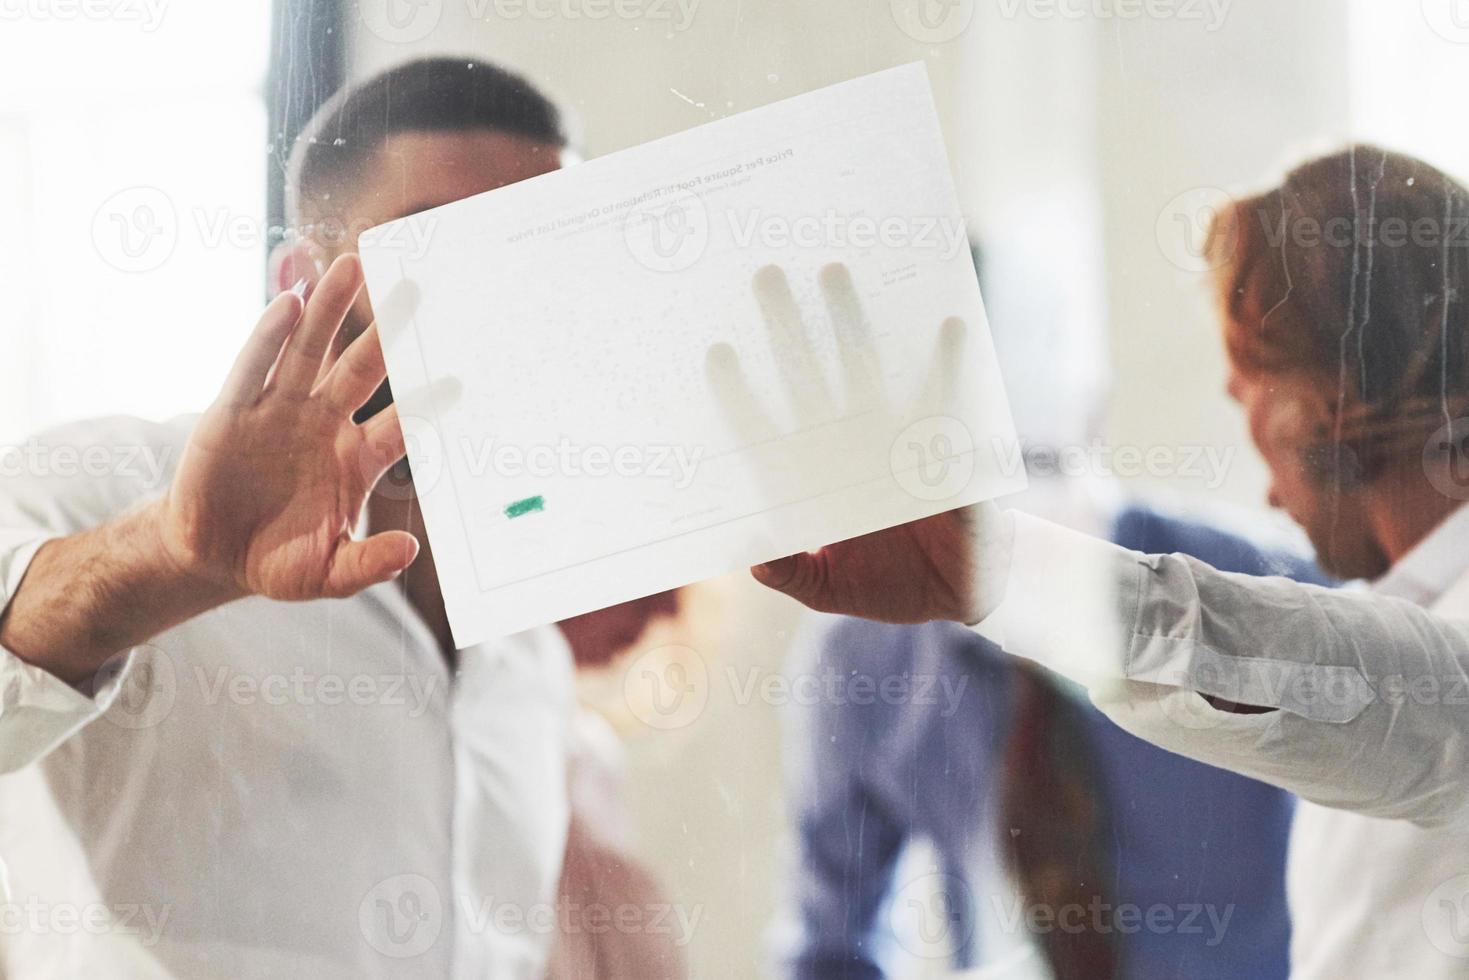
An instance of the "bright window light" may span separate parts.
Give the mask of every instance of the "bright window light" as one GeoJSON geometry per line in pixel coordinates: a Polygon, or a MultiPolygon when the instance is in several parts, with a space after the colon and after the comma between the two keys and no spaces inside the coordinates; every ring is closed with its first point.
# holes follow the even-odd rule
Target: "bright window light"
{"type": "Polygon", "coordinates": [[[206,407],[262,302],[267,152],[264,86],[269,48],[270,0],[236,0],[230,3],[117,2],[99,5],[10,4],[0,14],[0,204],[6,234],[0,237],[0,281],[6,285],[6,314],[0,318],[0,444],[12,444],[31,433],[75,418],[122,413],[160,419],[206,407]]]}

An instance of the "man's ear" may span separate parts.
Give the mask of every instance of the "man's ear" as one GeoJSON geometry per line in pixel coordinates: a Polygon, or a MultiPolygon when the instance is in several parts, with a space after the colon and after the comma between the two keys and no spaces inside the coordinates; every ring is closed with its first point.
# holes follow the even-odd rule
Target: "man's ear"
{"type": "Polygon", "coordinates": [[[300,287],[308,294],[322,276],[325,264],[322,260],[321,250],[305,238],[280,242],[272,251],[269,258],[269,281],[272,296],[300,287]]]}

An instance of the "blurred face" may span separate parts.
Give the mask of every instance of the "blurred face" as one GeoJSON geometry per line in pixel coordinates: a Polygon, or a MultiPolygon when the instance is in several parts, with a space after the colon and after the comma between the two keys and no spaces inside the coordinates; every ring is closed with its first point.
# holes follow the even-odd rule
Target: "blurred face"
{"type": "Polygon", "coordinates": [[[558,624],[572,649],[578,667],[596,667],[605,665],[634,644],[651,622],[658,616],[675,616],[679,606],[678,590],[672,590],[564,620],[558,624]]]}
{"type": "MultiPolygon", "coordinates": [[[[389,136],[366,166],[357,184],[335,194],[340,200],[302,201],[302,222],[352,230],[352,238],[344,243],[315,241],[309,259],[321,270],[340,253],[357,250],[356,232],[558,169],[562,160],[559,148],[527,138],[492,130],[403,132],[389,136]]],[[[337,341],[339,348],[351,343],[373,320],[366,290],[361,293],[337,341]]],[[[432,232],[431,218],[412,232],[422,237],[432,232]]],[[[295,278],[289,269],[279,277],[288,286],[295,278]]]]}
{"type": "Polygon", "coordinates": [[[1331,450],[1328,408],[1321,393],[1328,388],[1321,378],[1261,371],[1232,363],[1227,390],[1245,412],[1252,440],[1267,464],[1271,476],[1269,503],[1283,510],[1309,535],[1321,567],[1339,578],[1374,578],[1386,571],[1390,563],[1370,532],[1365,509],[1365,496],[1360,487],[1340,484],[1322,464],[1331,450]]]}

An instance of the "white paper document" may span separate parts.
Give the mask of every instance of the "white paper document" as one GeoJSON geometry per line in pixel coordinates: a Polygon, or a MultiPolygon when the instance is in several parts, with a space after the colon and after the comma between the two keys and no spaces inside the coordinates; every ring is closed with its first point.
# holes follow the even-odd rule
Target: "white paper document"
{"type": "Polygon", "coordinates": [[[1026,483],[925,69],[912,64],[843,83],[372,229],[361,237],[361,252],[455,643],[461,647],[1014,491],[1026,483]]]}

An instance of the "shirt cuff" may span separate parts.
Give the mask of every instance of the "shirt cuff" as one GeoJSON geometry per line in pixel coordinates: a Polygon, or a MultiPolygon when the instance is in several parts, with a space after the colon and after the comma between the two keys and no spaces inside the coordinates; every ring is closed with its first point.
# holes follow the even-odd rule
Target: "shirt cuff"
{"type": "Polygon", "coordinates": [[[90,697],[45,670],[22,660],[0,646],[0,773],[13,772],[44,757],[61,743],[107,710],[118,695],[134,658],[132,651],[105,664],[92,679],[90,697]]]}
{"type": "MultiPolygon", "coordinates": [[[[44,757],[63,741],[107,710],[117,695],[134,658],[132,652],[121,658],[113,658],[97,672],[88,686],[91,697],[41,668],[23,660],[0,646],[0,773],[12,772],[44,757]]],[[[37,551],[56,534],[0,530],[0,613],[9,605],[37,551]]]]}
{"type": "Polygon", "coordinates": [[[1025,514],[1011,511],[1014,531],[1003,601],[975,629],[1007,650],[1096,690],[1119,684],[1126,680],[1144,570],[1144,556],[1111,543],[1025,514]]]}

